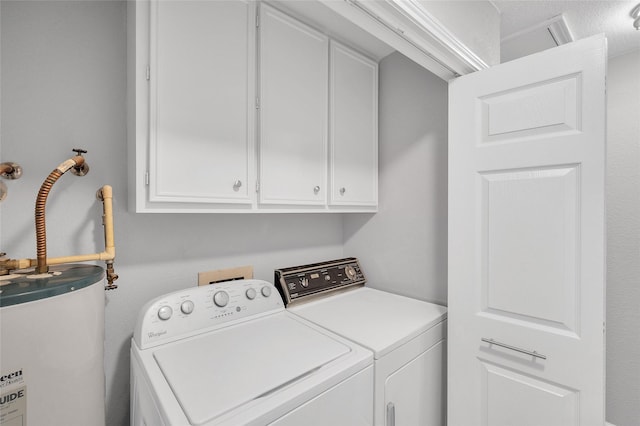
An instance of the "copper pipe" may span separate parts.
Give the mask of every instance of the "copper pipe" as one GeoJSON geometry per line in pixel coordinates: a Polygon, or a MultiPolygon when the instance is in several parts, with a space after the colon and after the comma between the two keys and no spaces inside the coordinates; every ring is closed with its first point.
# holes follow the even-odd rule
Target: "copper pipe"
{"type": "MultiPolygon", "coordinates": [[[[117,285],[113,283],[118,279],[118,274],[115,273],[113,263],[115,256],[114,229],[113,224],[113,191],[110,185],[105,185],[97,191],[97,197],[103,204],[103,220],[105,248],[103,252],[91,254],[77,255],[60,257],[48,258],[46,260],[47,265],[54,265],[78,262],[82,262],[100,260],[105,261],[106,265],[107,284],[105,290],[111,290],[117,288],[117,285]]],[[[36,259],[22,259],[20,260],[12,260],[4,262],[12,269],[20,269],[35,265],[36,259]],[[22,268],[11,268],[12,266],[18,265],[18,261],[22,268]]],[[[0,273],[2,268],[0,266],[0,273]]]]}
{"type": "MultiPolygon", "coordinates": [[[[103,204],[103,217],[105,248],[103,252],[98,253],[46,258],[47,265],[56,265],[69,263],[93,261],[99,260],[104,261],[107,265],[107,277],[109,284],[106,289],[117,288],[113,283],[119,276],[113,271],[113,261],[115,257],[114,231],[113,222],[113,206],[112,208],[113,197],[112,186],[105,185],[97,191],[97,197],[103,204]]],[[[29,268],[37,265],[37,259],[10,259],[0,258],[0,275],[7,275],[10,271],[29,268]]]]}
{"type": "Polygon", "coordinates": [[[46,231],[45,210],[47,198],[52,187],[59,178],[67,171],[73,167],[80,167],[84,162],[84,157],[78,155],[64,162],[51,172],[41,186],[36,199],[35,210],[35,222],[37,250],[37,261],[36,272],[40,274],[48,272],[47,257],[46,231]]]}
{"type": "Polygon", "coordinates": [[[37,263],[36,272],[40,274],[48,272],[48,267],[46,261],[47,252],[46,243],[46,233],[45,210],[47,198],[53,185],[63,174],[56,168],[45,180],[41,186],[36,200],[35,209],[35,222],[37,249],[37,263]]]}
{"type": "MultiPolygon", "coordinates": [[[[37,250],[37,259],[4,259],[4,253],[0,253],[0,275],[7,275],[11,270],[24,269],[36,265],[36,273],[43,274],[48,272],[48,265],[99,260],[106,261],[106,272],[108,284],[106,290],[118,288],[114,283],[119,277],[114,271],[113,262],[115,255],[115,250],[113,226],[113,194],[111,186],[105,185],[98,190],[97,197],[103,204],[103,220],[105,244],[105,250],[100,253],[51,258],[47,258],[45,209],[48,196],[55,182],[65,173],[69,170],[74,169],[80,177],[89,171],[84,159],[80,154],[64,162],[51,172],[42,184],[37,196],[35,208],[35,215],[37,250]]],[[[0,168],[0,172],[4,172],[5,168],[3,164],[0,168]]],[[[77,149],[78,154],[86,151],[77,149]]]]}

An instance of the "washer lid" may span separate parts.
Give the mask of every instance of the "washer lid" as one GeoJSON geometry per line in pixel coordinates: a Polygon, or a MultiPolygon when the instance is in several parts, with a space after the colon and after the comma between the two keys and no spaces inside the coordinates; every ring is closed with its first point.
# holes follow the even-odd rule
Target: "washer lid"
{"type": "Polygon", "coordinates": [[[287,310],[296,314],[372,350],[377,360],[396,348],[414,338],[445,319],[447,311],[446,307],[394,294],[365,287],[361,287],[318,300],[287,308],[287,310]]]}
{"type": "Polygon", "coordinates": [[[164,347],[154,352],[154,357],[180,405],[192,425],[200,425],[253,400],[273,392],[286,385],[290,385],[313,373],[321,367],[349,352],[349,347],[287,315],[273,315],[246,322],[164,347]]]}

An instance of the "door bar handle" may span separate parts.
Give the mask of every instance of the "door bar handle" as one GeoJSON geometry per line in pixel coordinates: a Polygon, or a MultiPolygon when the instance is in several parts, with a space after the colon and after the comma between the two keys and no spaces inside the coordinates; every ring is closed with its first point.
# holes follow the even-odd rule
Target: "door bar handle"
{"type": "Polygon", "coordinates": [[[486,338],[482,337],[481,341],[494,345],[498,346],[525,354],[542,359],[546,360],[548,358],[544,355],[536,352],[537,351],[532,351],[520,348],[503,343],[496,341],[491,338],[486,338]]]}

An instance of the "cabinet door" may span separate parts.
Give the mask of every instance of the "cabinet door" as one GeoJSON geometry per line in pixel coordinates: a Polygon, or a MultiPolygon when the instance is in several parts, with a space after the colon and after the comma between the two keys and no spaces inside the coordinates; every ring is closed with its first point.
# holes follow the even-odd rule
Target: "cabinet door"
{"type": "Polygon", "coordinates": [[[260,11],[260,202],[264,204],[276,204],[321,205],[326,203],[326,185],[327,155],[326,150],[328,63],[328,41],[327,37],[271,7],[261,4],[260,11]]]}
{"type": "Polygon", "coordinates": [[[346,47],[332,41],[330,51],[330,182],[330,205],[373,206],[377,205],[378,155],[377,135],[378,97],[378,68],[376,63],[346,47]]]}
{"type": "Polygon", "coordinates": [[[255,84],[254,64],[255,50],[255,6],[246,1],[153,1],[150,6],[150,106],[149,201],[192,203],[250,203],[254,180],[254,137],[253,133],[255,84]]]}

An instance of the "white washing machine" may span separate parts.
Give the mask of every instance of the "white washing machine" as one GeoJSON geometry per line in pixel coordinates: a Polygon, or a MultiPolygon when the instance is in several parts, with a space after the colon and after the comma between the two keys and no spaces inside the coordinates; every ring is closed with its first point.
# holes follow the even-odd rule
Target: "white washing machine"
{"type": "Polygon", "coordinates": [[[142,309],[133,336],[131,350],[131,424],[135,426],[230,425],[271,425],[284,426],[303,425],[370,426],[373,421],[373,357],[370,351],[286,311],[281,299],[271,283],[259,280],[242,280],[183,290],[154,299],[142,309]]]}
{"type": "Polygon", "coordinates": [[[356,258],[348,258],[339,260],[276,270],[275,281],[289,311],[374,351],[374,425],[379,426],[438,426],[446,424],[446,319],[447,311],[446,307],[365,287],[365,279],[356,258]]]}

